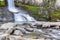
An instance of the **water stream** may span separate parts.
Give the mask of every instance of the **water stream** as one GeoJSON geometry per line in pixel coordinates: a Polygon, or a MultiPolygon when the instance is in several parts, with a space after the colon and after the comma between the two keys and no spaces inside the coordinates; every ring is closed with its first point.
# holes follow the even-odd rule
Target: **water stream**
{"type": "MultiPolygon", "coordinates": [[[[8,10],[14,14],[14,18],[15,22],[18,22],[16,23],[20,22],[24,21],[23,22],[36,21],[35,19],[28,14],[26,14],[26,12],[20,9],[20,10],[17,9],[14,4],[14,0],[7,0],[8,4],[8,10]]],[[[43,31],[43,29],[40,29],[42,30],[38,30],[45,35],[46,34],[50,35],[51,38],[55,38],[60,40],[59,36],[60,38],[60,30],[52,29],[47,29],[43,31]]],[[[56,1],[59,3],[58,1],[60,1],[60,0],[56,1]]],[[[35,30],[36,30],[36,29],[35,28],[35,30]]],[[[47,36],[46,35],[46,37],[47,37],[47,36]]]]}
{"type": "Polygon", "coordinates": [[[14,18],[15,22],[25,22],[36,21],[35,19],[28,14],[25,13],[28,13],[20,9],[21,10],[19,10],[15,7],[14,0],[7,0],[8,4],[8,10],[14,14],[14,18]]]}

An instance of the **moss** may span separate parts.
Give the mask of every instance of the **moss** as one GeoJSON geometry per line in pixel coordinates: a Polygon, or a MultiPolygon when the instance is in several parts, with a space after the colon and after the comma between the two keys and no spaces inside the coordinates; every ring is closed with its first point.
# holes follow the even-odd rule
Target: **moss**
{"type": "Polygon", "coordinates": [[[27,10],[29,10],[33,12],[35,14],[37,14],[40,8],[39,6],[35,6],[25,5],[21,5],[21,7],[27,10]]]}

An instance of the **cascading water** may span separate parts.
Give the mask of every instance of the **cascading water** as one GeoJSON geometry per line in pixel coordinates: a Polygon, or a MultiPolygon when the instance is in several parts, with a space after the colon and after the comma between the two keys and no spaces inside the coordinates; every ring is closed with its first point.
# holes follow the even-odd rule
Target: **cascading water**
{"type": "MultiPolygon", "coordinates": [[[[16,7],[15,9],[14,0],[7,0],[8,4],[8,9],[9,11],[14,13],[15,22],[23,21],[27,22],[28,21],[35,21],[35,19],[27,14],[24,13],[27,13],[20,9],[19,11],[16,7]]],[[[45,37],[48,37],[55,38],[56,40],[59,39],[60,40],[59,36],[60,38],[60,30],[50,29],[43,30],[41,29],[42,30],[37,30],[43,34],[43,36],[47,34],[49,35],[45,37]]],[[[35,30],[37,31],[36,28],[35,30]]],[[[57,3],[58,3],[58,2],[57,1],[57,3]]],[[[59,0],[59,1],[60,1],[60,0],[59,0]]]]}
{"type": "Polygon", "coordinates": [[[20,9],[20,10],[17,9],[14,4],[14,0],[7,0],[8,4],[8,9],[9,11],[14,13],[14,18],[15,22],[25,22],[36,21],[35,19],[27,14],[26,15],[26,11],[25,13],[24,11],[20,9]]]}
{"type": "Polygon", "coordinates": [[[7,0],[8,4],[8,10],[11,12],[19,12],[19,10],[15,8],[14,1],[15,0],[7,0]]]}

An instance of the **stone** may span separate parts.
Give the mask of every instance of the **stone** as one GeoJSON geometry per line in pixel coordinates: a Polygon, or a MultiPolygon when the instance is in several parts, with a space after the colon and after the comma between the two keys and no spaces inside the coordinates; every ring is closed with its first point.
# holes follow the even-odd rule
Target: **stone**
{"type": "Polygon", "coordinates": [[[60,28],[58,27],[60,26],[55,26],[56,29],[60,28]]]}
{"type": "Polygon", "coordinates": [[[25,28],[26,31],[33,32],[33,28],[25,28]]]}
{"type": "Polygon", "coordinates": [[[7,38],[9,34],[1,34],[0,36],[0,40],[6,40],[6,38],[7,38]]]}
{"type": "Polygon", "coordinates": [[[44,38],[36,39],[28,38],[24,38],[24,40],[46,40],[44,38]]]}
{"type": "Polygon", "coordinates": [[[20,36],[11,35],[9,36],[10,40],[22,40],[24,38],[20,36]]]}
{"type": "Polygon", "coordinates": [[[45,23],[45,25],[44,23],[42,27],[50,27],[50,24],[49,23],[45,23]]]}
{"type": "Polygon", "coordinates": [[[14,23],[9,22],[9,23],[2,24],[1,29],[5,29],[12,28],[16,26],[16,24],[14,23]]]}
{"type": "Polygon", "coordinates": [[[17,36],[22,35],[24,34],[19,30],[15,30],[14,35],[19,35],[17,36]]]}

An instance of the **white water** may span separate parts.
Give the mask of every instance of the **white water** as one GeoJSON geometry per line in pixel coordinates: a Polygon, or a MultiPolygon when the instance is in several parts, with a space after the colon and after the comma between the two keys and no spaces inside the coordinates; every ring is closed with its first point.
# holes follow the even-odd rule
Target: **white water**
{"type": "Polygon", "coordinates": [[[15,0],[7,0],[8,4],[8,10],[11,12],[19,12],[19,10],[15,8],[14,1],[15,0]]]}
{"type": "Polygon", "coordinates": [[[26,13],[26,12],[20,9],[20,10],[17,9],[14,4],[14,0],[7,0],[8,4],[8,9],[9,11],[14,13],[14,16],[15,22],[19,22],[24,21],[26,22],[35,21],[35,19],[27,14],[26,13]]]}

